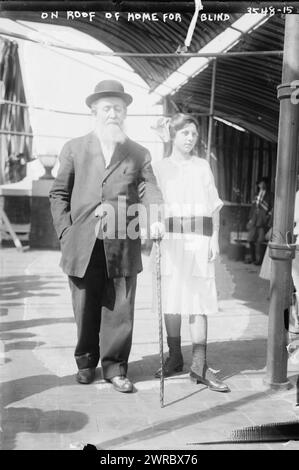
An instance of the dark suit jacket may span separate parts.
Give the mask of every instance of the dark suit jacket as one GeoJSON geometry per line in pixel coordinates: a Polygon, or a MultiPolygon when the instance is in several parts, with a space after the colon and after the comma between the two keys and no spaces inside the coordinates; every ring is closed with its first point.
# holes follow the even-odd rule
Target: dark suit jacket
{"type": "MultiPolygon", "coordinates": [[[[50,192],[51,209],[55,228],[61,243],[62,256],[60,265],[66,274],[79,277],[84,277],[97,236],[97,229],[99,225],[99,220],[95,215],[95,210],[99,204],[108,205],[115,208],[116,212],[119,208],[118,200],[120,197],[122,209],[126,209],[131,205],[140,202],[137,189],[140,181],[145,181],[146,185],[145,194],[141,201],[148,208],[149,204],[163,204],[163,199],[151,167],[151,158],[147,149],[128,138],[123,144],[117,144],[109,166],[105,169],[105,164],[100,142],[95,133],[91,131],[88,135],[71,140],[64,145],[60,157],[60,165],[58,173],[50,192]]],[[[104,246],[108,276],[112,277],[133,276],[142,270],[140,237],[132,239],[118,233],[118,224],[110,220],[108,233],[111,228],[115,227],[115,234],[110,233],[104,239],[104,246]]],[[[132,220],[132,216],[126,216],[126,227],[132,220]]]]}
{"type": "Polygon", "coordinates": [[[267,210],[260,206],[257,209],[256,203],[256,199],[258,194],[256,195],[254,200],[253,200],[249,215],[249,224],[247,228],[250,229],[255,227],[258,228],[264,227],[266,230],[271,224],[271,216],[273,205],[273,198],[274,200],[273,194],[266,190],[263,200],[267,204],[268,208],[267,210]]]}

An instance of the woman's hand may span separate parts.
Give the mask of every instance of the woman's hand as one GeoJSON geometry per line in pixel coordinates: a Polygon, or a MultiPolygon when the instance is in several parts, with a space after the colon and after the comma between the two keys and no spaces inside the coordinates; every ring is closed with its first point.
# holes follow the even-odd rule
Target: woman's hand
{"type": "Polygon", "coordinates": [[[213,233],[210,239],[209,250],[208,260],[211,262],[211,261],[215,261],[215,260],[219,254],[219,249],[218,232],[213,232],[213,233]]]}
{"type": "Polygon", "coordinates": [[[95,216],[97,217],[101,217],[99,218],[103,217],[103,206],[104,205],[100,204],[96,207],[95,212],[95,216]]]}
{"type": "Polygon", "coordinates": [[[165,233],[165,227],[164,223],[157,221],[153,223],[152,223],[150,227],[150,238],[153,240],[160,240],[164,237],[165,233]]]}

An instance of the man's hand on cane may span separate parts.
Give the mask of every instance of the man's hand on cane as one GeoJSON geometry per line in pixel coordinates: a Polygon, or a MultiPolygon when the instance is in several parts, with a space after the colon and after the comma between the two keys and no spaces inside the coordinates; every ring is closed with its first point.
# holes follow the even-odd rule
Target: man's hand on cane
{"type": "Polygon", "coordinates": [[[150,227],[150,238],[155,241],[160,240],[164,237],[165,233],[165,226],[163,222],[155,221],[157,222],[153,222],[150,227]]]}

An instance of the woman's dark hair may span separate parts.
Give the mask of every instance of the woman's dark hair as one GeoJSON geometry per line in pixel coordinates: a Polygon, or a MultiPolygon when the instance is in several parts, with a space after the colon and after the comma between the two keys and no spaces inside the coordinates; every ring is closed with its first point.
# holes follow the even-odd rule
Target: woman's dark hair
{"type": "Polygon", "coordinates": [[[261,183],[262,182],[264,182],[268,188],[269,184],[269,178],[267,177],[262,177],[258,179],[257,184],[257,185],[261,183]]]}
{"type": "Polygon", "coordinates": [[[193,123],[195,126],[198,132],[199,132],[199,126],[198,122],[196,118],[189,114],[177,113],[170,119],[169,125],[169,129],[170,139],[173,140],[177,132],[182,129],[187,125],[191,123],[193,123]]]}

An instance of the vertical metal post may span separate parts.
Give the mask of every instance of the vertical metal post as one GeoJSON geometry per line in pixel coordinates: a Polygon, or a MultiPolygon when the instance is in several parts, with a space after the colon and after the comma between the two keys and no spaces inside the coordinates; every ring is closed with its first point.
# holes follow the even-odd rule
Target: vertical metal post
{"type": "Polygon", "coordinates": [[[285,327],[284,318],[285,311],[289,308],[292,286],[291,274],[292,260],[295,255],[294,246],[290,246],[288,239],[293,232],[297,166],[299,125],[299,106],[294,99],[294,81],[299,80],[299,15],[286,15],[282,79],[282,83],[278,88],[278,97],[280,101],[280,109],[278,143],[274,213],[273,235],[272,240],[269,244],[269,251],[272,262],[270,289],[270,298],[267,357],[267,370],[265,381],[273,389],[287,389],[289,385],[287,378],[287,353],[286,346],[287,332],[285,327]]]}
{"type": "Polygon", "coordinates": [[[214,113],[215,92],[216,74],[216,60],[215,58],[213,62],[212,79],[211,88],[210,101],[209,122],[208,134],[207,151],[207,160],[210,164],[211,154],[211,149],[213,134],[213,127],[214,121],[213,123],[214,113]]]}
{"type": "Polygon", "coordinates": [[[156,238],[155,242],[156,256],[156,279],[157,301],[157,306],[159,322],[159,347],[160,367],[161,371],[160,378],[160,404],[161,408],[164,407],[164,368],[163,345],[163,322],[162,301],[162,297],[161,274],[161,245],[160,247],[161,240],[156,238]]]}
{"type": "MultiPolygon", "coordinates": [[[[164,116],[168,116],[172,114],[171,106],[168,97],[164,97],[162,102],[163,108],[163,114],[164,116]]],[[[169,155],[169,154],[171,150],[171,143],[169,142],[164,142],[163,147],[163,158],[164,158],[169,155]]]]}

